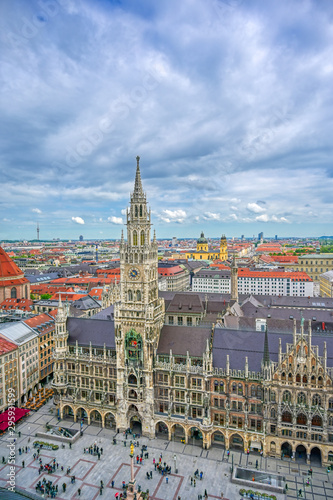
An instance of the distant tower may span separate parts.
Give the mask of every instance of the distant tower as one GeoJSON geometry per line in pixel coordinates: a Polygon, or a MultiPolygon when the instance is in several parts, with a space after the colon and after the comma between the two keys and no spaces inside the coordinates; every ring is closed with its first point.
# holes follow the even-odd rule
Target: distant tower
{"type": "Polygon", "coordinates": [[[224,233],[221,237],[220,242],[220,252],[219,259],[222,261],[226,261],[228,258],[227,241],[225,236],[224,233]]]}
{"type": "Polygon", "coordinates": [[[237,266],[235,254],[234,253],[231,269],[231,301],[239,302],[238,301],[238,266],[237,266]]]}
{"type": "Polygon", "coordinates": [[[84,238],[83,235],[80,235],[79,237],[79,241],[83,241],[84,238]]]}
{"type": "Polygon", "coordinates": [[[96,265],[98,262],[98,246],[96,243],[96,265]]]}
{"type": "Polygon", "coordinates": [[[37,241],[39,241],[39,224],[37,221],[37,241]]]}

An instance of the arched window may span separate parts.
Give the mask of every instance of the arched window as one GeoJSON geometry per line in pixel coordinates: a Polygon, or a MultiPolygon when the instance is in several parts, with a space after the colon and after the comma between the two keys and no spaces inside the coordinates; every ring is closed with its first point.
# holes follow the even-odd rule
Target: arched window
{"type": "Polygon", "coordinates": [[[297,397],[297,400],[298,404],[306,404],[306,395],[302,392],[300,392],[297,397]]]}
{"type": "Polygon", "coordinates": [[[135,231],[133,231],[133,245],[135,246],[139,245],[138,244],[137,232],[135,231]]]}
{"type": "Polygon", "coordinates": [[[291,401],[291,393],[288,391],[284,391],[283,396],[283,402],[285,402],[290,403],[291,401]]]}
{"type": "Polygon", "coordinates": [[[136,299],[137,301],[141,301],[141,291],[139,290],[137,290],[136,295],[136,299]]]}
{"type": "Polygon", "coordinates": [[[292,416],[290,412],[284,412],[282,415],[282,422],[291,423],[292,421],[292,416]]]}
{"type": "Polygon", "coordinates": [[[317,426],[322,427],[322,418],[318,415],[317,415],[312,418],[312,426],[317,426]]]}
{"type": "Polygon", "coordinates": [[[328,424],[329,426],[333,426],[333,417],[329,417],[328,420],[328,424]]]}
{"type": "Polygon", "coordinates": [[[273,407],[271,410],[271,418],[274,418],[275,420],[276,416],[276,411],[273,407]]]}
{"type": "Polygon", "coordinates": [[[16,287],[12,287],[14,288],[11,288],[11,298],[17,298],[17,291],[16,287]]]}
{"type": "Polygon", "coordinates": [[[316,384],[316,379],[314,375],[312,375],[311,378],[311,384],[314,385],[316,384]]]}
{"type": "Polygon", "coordinates": [[[140,205],[140,216],[141,218],[143,214],[142,205],[140,205]]]}
{"type": "Polygon", "coordinates": [[[222,380],[220,383],[220,392],[224,392],[224,383],[222,380]]]}
{"type": "Polygon", "coordinates": [[[305,374],[303,377],[303,384],[306,384],[307,382],[307,377],[305,374]]]}
{"type": "Polygon", "coordinates": [[[321,397],[317,394],[315,394],[312,399],[312,406],[321,406],[321,397]]]}
{"type": "Polygon", "coordinates": [[[320,375],[318,378],[318,386],[321,387],[322,387],[323,383],[323,379],[320,375]]]}
{"type": "Polygon", "coordinates": [[[299,383],[301,382],[301,378],[300,374],[297,374],[296,377],[296,382],[299,383]]]}
{"type": "Polygon", "coordinates": [[[288,380],[291,381],[292,379],[292,373],[289,373],[288,376],[288,380]]]}
{"type": "Polygon", "coordinates": [[[281,376],[281,380],[286,380],[286,376],[285,372],[282,372],[281,376]]]}
{"type": "Polygon", "coordinates": [[[144,231],[141,231],[140,243],[142,247],[145,243],[145,236],[144,231]]]}
{"type": "Polygon", "coordinates": [[[237,389],[237,387],[236,383],[233,383],[232,386],[232,392],[235,393],[236,393],[237,389]]]}
{"type": "Polygon", "coordinates": [[[251,396],[254,397],[256,396],[256,387],[257,386],[253,385],[251,387],[251,396]]]}
{"type": "Polygon", "coordinates": [[[128,293],[128,301],[133,301],[133,294],[131,290],[129,290],[128,293]]]}
{"type": "Polygon", "coordinates": [[[297,425],[307,425],[307,419],[306,415],[305,415],[302,413],[297,415],[297,425]]]}
{"type": "Polygon", "coordinates": [[[276,401],[276,394],[273,390],[271,393],[271,401],[274,402],[276,401]]]}
{"type": "Polygon", "coordinates": [[[135,207],[135,217],[138,217],[138,208],[136,204],[135,207]]]}
{"type": "Polygon", "coordinates": [[[238,386],[238,394],[241,395],[243,394],[243,387],[241,383],[239,383],[238,386]]]}
{"type": "Polygon", "coordinates": [[[258,385],[257,392],[257,398],[261,399],[262,397],[262,388],[259,386],[258,385]]]}

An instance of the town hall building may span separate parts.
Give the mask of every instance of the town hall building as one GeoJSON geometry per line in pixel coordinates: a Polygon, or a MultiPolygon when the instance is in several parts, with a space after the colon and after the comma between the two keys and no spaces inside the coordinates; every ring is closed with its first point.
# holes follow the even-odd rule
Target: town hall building
{"type": "Polygon", "coordinates": [[[215,446],[260,452],[265,456],[279,457],[284,456],[309,462],[333,463],[333,346],[328,334],[312,332],[311,321],[297,323],[294,317],[293,331],[288,333],[265,331],[232,330],[223,324],[223,313],[238,311],[237,268],[233,266],[232,294],[228,304],[213,294],[158,292],[158,263],[156,234],[151,235],[151,214],[142,185],[138,156],[136,176],[127,216],[127,239],[121,234],[120,253],[121,280],[119,284],[103,292],[103,310],[89,318],[67,317],[66,309],[60,300],[56,320],[53,388],[60,417],[121,431],[131,428],[139,433],[152,438],[156,436],[199,444],[206,449],[215,446]]]}

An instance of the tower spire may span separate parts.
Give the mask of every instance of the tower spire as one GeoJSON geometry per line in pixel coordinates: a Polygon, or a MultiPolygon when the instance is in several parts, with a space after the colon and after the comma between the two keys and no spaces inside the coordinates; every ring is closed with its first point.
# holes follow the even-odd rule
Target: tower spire
{"type": "Polygon", "coordinates": [[[270,362],[269,350],[268,337],[267,326],[266,324],[265,334],[264,345],[264,349],[263,360],[264,366],[268,366],[270,362]]]}
{"type": "Polygon", "coordinates": [[[137,163],[136,173],[134,189],[133,194],[133,198],[138,199],[144,197],[141,178],[140,168],[139,164],[140,158],[139,156],[136,157],[137,163]]]}

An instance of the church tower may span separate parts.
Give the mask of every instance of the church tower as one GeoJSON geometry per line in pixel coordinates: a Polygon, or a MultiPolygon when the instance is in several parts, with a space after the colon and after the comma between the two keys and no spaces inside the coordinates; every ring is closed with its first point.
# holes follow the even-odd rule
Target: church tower
{"type": "Polygon", "coordinates": [[[220,241],[220,252],[219,259],[222,261],[226,261],[228,258],[227,243],[226,236],[224,235],[222,235],[220,241]]]}
{"type": "Polygon", "coordinates": [[[117,427],[122,430],[132,426],[139,432],[145,435],[153,436],[155,432],[153,419],[154,411],[153,365],[160,332],[164,321],[164,301],[158,298],[158,250],[155,233],[151,242],[151,211],[147,206],[146,196],[143,191],[139,163],[140,157],[136,157],[137,164],[134,188],[130,201],[130,207],[127,211],[127,242],[122,232],[120,248],[120,269],[121,275],[120,288],[121,292],[120,301],[116,303],[114,309],[117,358],[117,427]]]}

